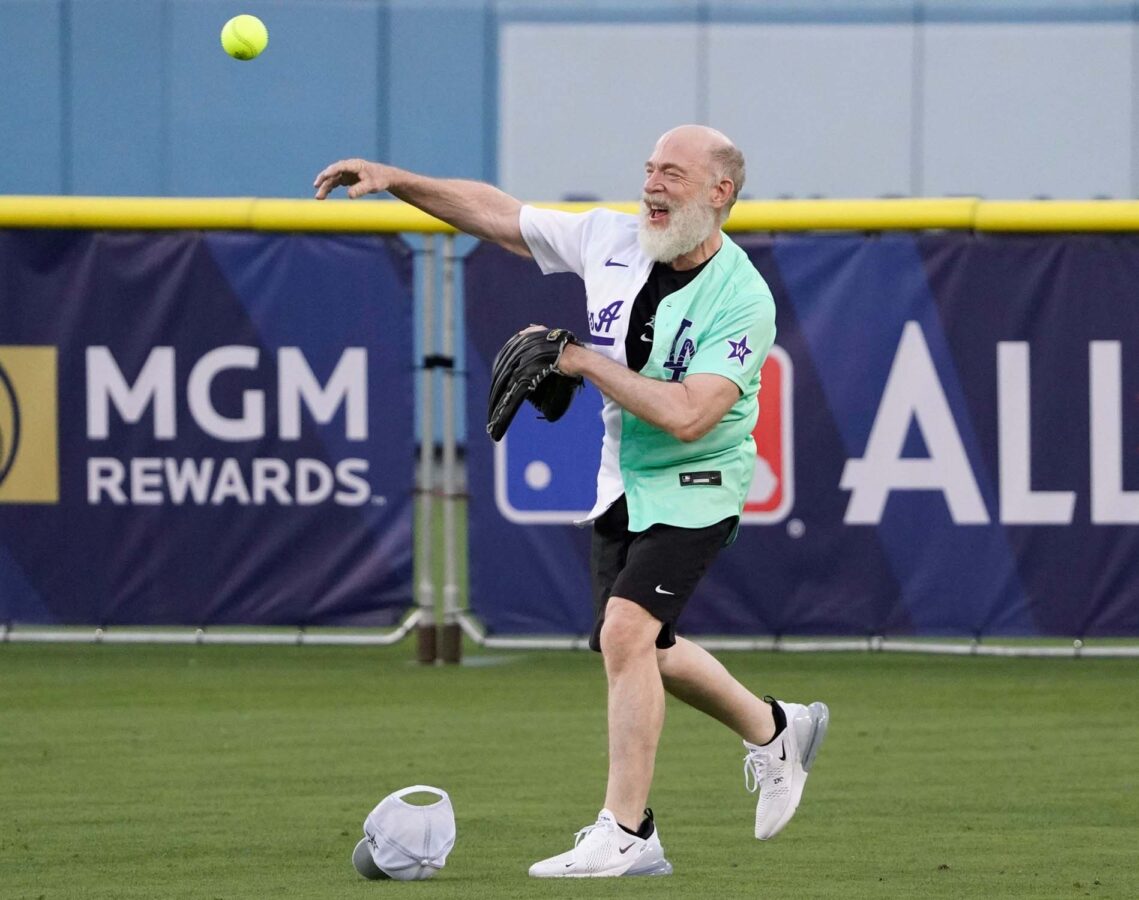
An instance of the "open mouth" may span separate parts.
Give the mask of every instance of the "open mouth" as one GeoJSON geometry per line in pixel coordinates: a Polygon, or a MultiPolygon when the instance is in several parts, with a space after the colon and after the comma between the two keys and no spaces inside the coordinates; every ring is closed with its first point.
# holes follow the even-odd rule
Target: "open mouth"
{"type": "Polygon", "coordinates": [[[668,208],[663,204],[647,201],[645,203],[648,220],[654,222],[662,222],[667,219],[669,212],[668,208]]]}

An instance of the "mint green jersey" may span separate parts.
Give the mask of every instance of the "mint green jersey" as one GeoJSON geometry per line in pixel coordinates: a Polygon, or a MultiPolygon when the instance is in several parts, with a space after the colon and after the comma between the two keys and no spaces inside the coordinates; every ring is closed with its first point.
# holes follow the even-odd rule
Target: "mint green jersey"
{"type": "Polygon", "coordinates": [[[723,246],[690,285],[662,299],[656,313],[653,347],[641,375],[665,381],[680,381],[695,374],[715,374],[733,381],[742,393],[723,419],[704,436],[688,444],[622,410],[620,466],[630,513],[630,531],[641,531],[658,522],[684,527],[704,527],[741,513],[754,470],[756,451],[752,433],[757,421],[761,366],[775,339],[775,309],[771,292],[745,253],[725,235],[723,246]]]}

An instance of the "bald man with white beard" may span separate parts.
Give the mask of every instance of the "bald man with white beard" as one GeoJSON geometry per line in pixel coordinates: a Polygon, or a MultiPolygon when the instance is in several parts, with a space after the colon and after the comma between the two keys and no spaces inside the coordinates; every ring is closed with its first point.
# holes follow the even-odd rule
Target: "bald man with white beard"
{"type": "Polygon", "coordinates": [[[646,164],[640,212],[634,216],[599,208],[579,215],[528,206],[487,183],[422,176],[379,163],[350,158],[327,166],[314,181],[317,200],[345,185],[351,198],[384,190],[467,233],[536,261],[544,273],[573,271],[585,280],[590,328],[589,347],[567,344],[557,367],[564,373],[588,378],[603,393],[605,430],[595,505],[582,524],[592,524],[591,572],[596,618],[589,645],[602,653],[608,684],[608,777],[603,806],[595,822],[578,831],[573,848],[529,867],[533,877],[594,877],[671,874],[648,801],[667,692],[731,728],[745,743],[745,786],[758,795],[754,836],[767,841],[793,817],[830,718],[825,703],[796,704],[759,696],[740,683],[707,650],[676,634],[676,620],[713,559],[735,538],[757,461],[751,433],[757,420],[760,367],[775,339],[775,303],[761,275],[721,228],[745,181],[744,156],[724,134],[706,126],[684,125],[662,134],[646,164]]]}

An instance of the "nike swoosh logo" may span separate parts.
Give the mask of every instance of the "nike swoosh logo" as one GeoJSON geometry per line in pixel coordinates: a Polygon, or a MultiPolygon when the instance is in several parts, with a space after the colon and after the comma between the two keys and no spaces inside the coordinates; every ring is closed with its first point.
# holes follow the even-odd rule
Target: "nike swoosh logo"
{"type": "Polygon", "coordinates": [[[786,761],[787,756],[786,755],[786,744],[784,743],[781,748],[781,752],[780,761],[786,761]]]}
{"type": "Polygon", "coordinates": [[[635,842],[629,844],[623,848],[619,848],[619,853],[622,854],[626,853],[630,849],[635,846],[635,842]]]}
{"type": "Polygon", "coordinates": [[[609,258],[605,261],[604,266],[609,267],[623,267],[627,268],[629,266],[626,264],[614,261],[612,258],[609,258]]]}
{"type": "Polygon", "coordinates": [[[666,595],[674,596],[675,592],[664,590],[662,586],[658,584],[655,589],[656,593],[666,595]]]}
{"type": "Polygon", "coordinates": [[[644,334],[640,335],[640,341],[652,343],[653,342],[653,338],[644,334]]]}

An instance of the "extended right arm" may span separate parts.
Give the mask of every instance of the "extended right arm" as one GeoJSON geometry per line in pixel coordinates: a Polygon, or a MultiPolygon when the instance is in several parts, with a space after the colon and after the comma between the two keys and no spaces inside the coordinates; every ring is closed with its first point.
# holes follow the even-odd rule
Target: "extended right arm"
{"type": "Polygon", "coordinates": [[[470,180],[431,178],[384,164],[360,159],[347,159],[331,164],[319,173],[314,182],[316,200],[324,200],[336,186],[348,186],[348,197],[355,198],[385,190],[396,197],[472,236],[495,243],[526,258],[532,256],[522,236],[519,221],[522,202],[489,184],[470,180]]]}

